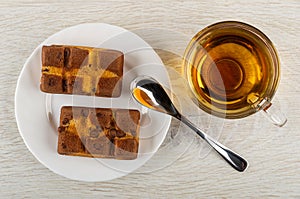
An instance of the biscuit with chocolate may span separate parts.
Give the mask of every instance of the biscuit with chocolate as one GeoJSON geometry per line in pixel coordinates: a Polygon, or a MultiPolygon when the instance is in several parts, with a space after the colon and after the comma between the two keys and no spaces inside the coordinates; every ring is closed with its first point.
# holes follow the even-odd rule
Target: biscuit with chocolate
{"type": "Polygon", "coordinates": [[[94,108],[77,107],[67,106],[61,108],[60,123],[58,130],[58,146],[57,150],[59,154],[101,158],[105,158],[126,159],[128,160],[136,158],[138,153],[139,128],[140,114],[138,110],[124,109],[94,108]],[[126,123],[132,126],[126,125],[121,125],[126,123]]]}
{"type": "Polygon", "coordinates": [[[78,46],[56,45],[42,46],[42,73],[40,85],[40,90],[47,93],[60,94],[94,95],[101,97],[118,97],[121,95],[124,55],[121,51],[107,49],[78,46]]]}

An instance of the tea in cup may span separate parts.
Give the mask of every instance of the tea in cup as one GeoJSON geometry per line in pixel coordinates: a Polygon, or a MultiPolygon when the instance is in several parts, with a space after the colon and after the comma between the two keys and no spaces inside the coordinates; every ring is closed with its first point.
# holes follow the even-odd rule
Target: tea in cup
{"type": "Polygon", "coordinates": [[[287,122],[286,118],[280,113],[276,115],[271,114],[272,109],[277,109],[270,105],[278,85],[280,73],[279,59],[276,50],[268,37],[259,30],[252,26],[241,22],[229,21],[224,21],[207,27],[195,35],[187,47],[185,52],[183,66],[183,72],[194,95],[197,100],[198,106],[205,111],[216,116],[228,118],[242,118],[250,115],[260,110],[264,111],[268,117],[275,125],[282,126],[287,122]]]}

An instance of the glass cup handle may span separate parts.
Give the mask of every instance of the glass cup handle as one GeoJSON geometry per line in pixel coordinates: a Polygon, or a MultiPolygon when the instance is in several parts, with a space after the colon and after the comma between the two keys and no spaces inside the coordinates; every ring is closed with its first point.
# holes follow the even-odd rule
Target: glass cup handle
{"type": "Polygon", "coordinates": [[[269,119],[273,124],[279,127],[281,127],[285,125],[287,121],[287,119],[283,113],[281,111],[279,107],[279,106],[273,104],[269,99],[265,98],[261,104],[264,104],[259,106],[262,111],[261,111],[265,117],[269,119]]]}

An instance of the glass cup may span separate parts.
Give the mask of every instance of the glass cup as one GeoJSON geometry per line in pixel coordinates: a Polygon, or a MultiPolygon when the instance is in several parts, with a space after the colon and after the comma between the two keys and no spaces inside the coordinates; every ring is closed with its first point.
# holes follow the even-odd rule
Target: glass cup
{"type": "Polygon", "coordinates": [[[272,123],[278,126],[283,126],[287,120],[277,107],[272,105],[271,101],[275,93],[278,86],[280,73],[279,59],[275,48],[269,38],[259,30],[252,26],[241,22],[230,21],[226,21],[211,25],[202,30],[194,36],[188,45],[185,51],[183,65],[183,71],[184,75],[187,80],[193,94],[196,104],[203,110],[213,115],[232,119],[245,117],[262,110],[272,123]]]}

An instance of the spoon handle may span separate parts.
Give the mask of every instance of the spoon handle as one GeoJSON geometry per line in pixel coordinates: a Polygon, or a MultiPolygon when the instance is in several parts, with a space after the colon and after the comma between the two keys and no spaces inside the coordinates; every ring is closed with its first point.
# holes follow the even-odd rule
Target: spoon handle
{"type": "Polygon", "coordinates": [[[179,115],[175,117],[185,124],[193,130],[202,138],[212,147],[230,164],[233,168],[240,172],[242,172],[247,168],[248,164],[246,160],[236,153],[223,145],[212,138],[206,134],[185,117],[181,115],[179,115]]]}

